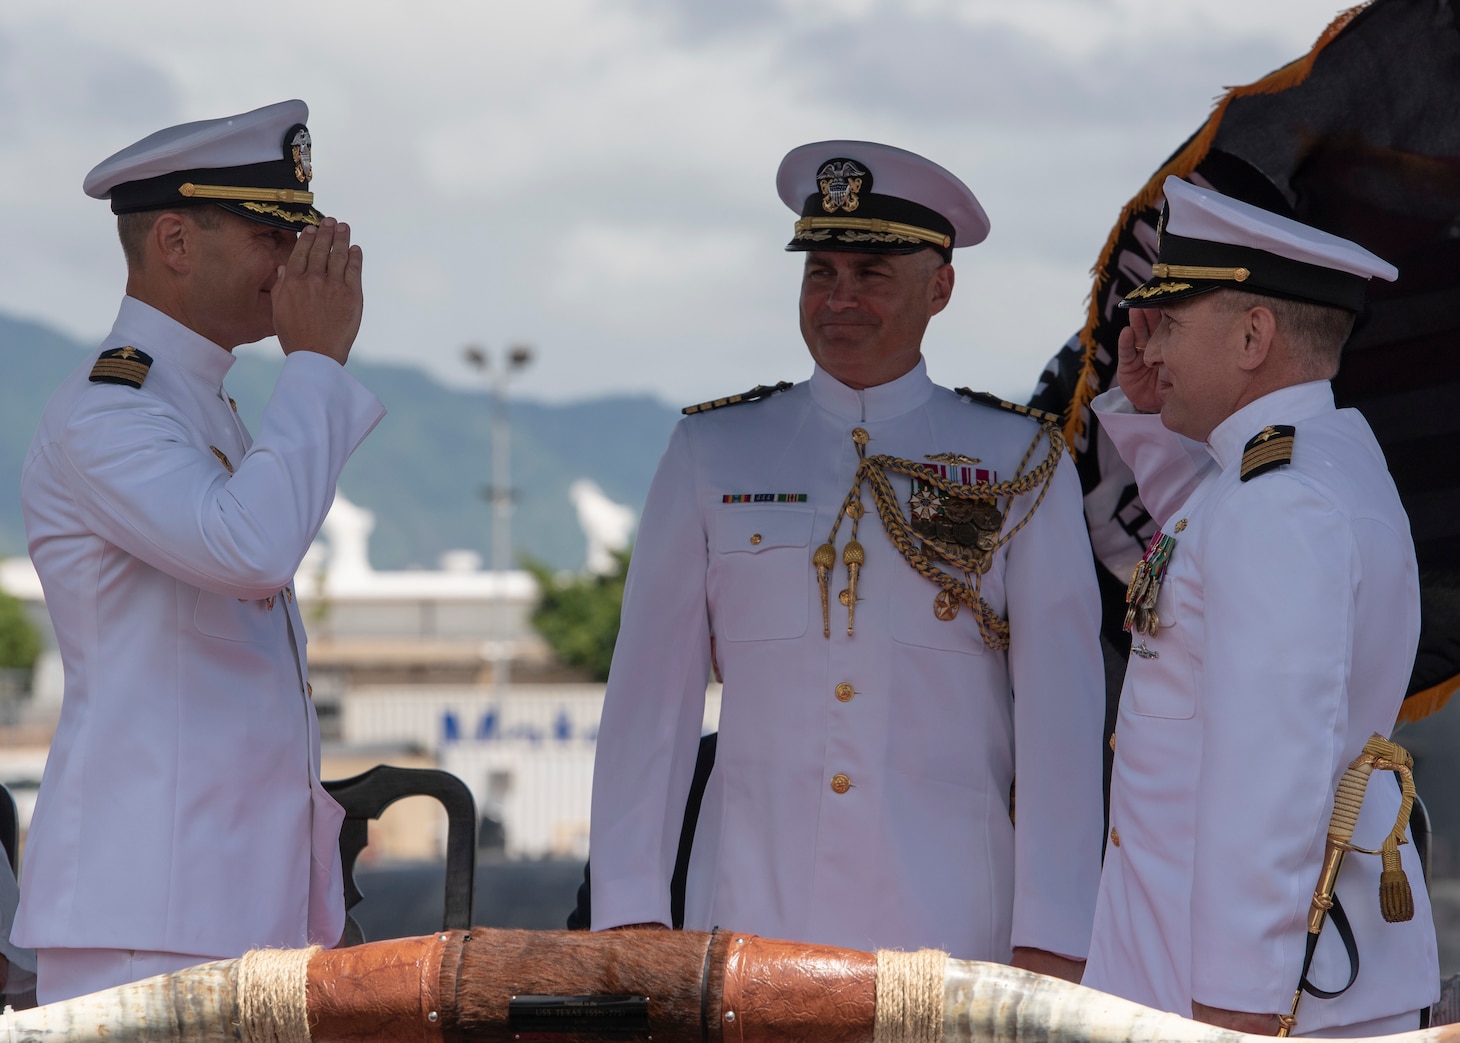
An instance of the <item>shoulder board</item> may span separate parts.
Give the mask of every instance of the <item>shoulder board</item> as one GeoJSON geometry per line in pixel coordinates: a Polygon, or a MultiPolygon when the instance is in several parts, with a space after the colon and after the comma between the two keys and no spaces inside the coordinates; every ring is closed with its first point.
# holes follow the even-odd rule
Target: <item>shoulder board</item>
{"type": "Polygon", "coordinates": [[[153,361],[149,355],[131,346],[127,346],[102,352],[93,366],[89,378],[91,382],[123,385],[135,388],[141,388],[146,379],[153,361]]]}
{"type": "Polygon", "coordinates": [[[1058,414],[1029,406],[1010,402],[986,392],[978,392],[966,387],[955,389],[955,393],[976,403],[1001,409],[1031,418],[1042,423],[1059,425],[1063,423],[1063,417],[1058,414]]]}
{"type": "Polygon", "coordinates": [[[773,386],[759,385],[749,391],[724,398],[716,399],[683,408],[680,412],[687,416],[725,407],[756,401],[787,390],[794,386],[792,382],[781,381],[773,386]]]}
{"type": "Polygon", "coordinates": [[[1290,425],[1269,425],[1246,443],[1241,461],[1240,480],[1244,482],[1291,462],[1296,428],[1290,425]]]}

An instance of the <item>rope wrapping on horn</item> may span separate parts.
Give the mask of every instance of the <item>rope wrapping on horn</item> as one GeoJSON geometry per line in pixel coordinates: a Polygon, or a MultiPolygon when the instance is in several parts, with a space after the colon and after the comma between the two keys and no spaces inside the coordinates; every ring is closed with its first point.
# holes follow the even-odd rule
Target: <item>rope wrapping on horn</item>
{"type": "Polygon", "coordinates": [[[876,1004],[872,1043],[939,1043],[942,1037],[944,1000],[944,977],[949,954],[938,950],[926,949],[913,952],[881,951],[877,953],[876,1004]]]}
{"type": "Polygon", "coordinates": [[[252,950],[239,959],[237,973],[240,1043],[310,1043],[310,1019],[306,997],[309,963],[321,947],[295,950],[252,950]]]}

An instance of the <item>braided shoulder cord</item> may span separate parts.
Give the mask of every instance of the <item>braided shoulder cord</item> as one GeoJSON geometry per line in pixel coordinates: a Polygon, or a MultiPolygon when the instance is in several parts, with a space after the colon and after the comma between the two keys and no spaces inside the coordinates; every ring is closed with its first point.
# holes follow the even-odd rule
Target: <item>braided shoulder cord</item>
{"type": "MultiPolygon", "coordinates": [[[[1065,448],[1063,434],[1052,425],[1041,425],[1041,429],[1025,452],[1014,478],[1004,482],[973,487],[978,498],[991,500],[1008,499],[1000,518],[1006,520],[1015,498],[1039,488],[1039,494],[1027,513],[1019,522],[999,539],[996,548],[1002,547],[1032,519],[1048,490],[1048,480],[1057,466],[1065,448]],[[1023,472],[1038,445],[1047,435],[1050,447],[1043,461],[1025,477],[1023,472]]],[[[858,473],[858,485],[864,478],[863,473],[871,465],[880,470],[890,471],[913,477],[947,495],[966,496],[970,487],[947,479],[910,461],[888,456],[874,456],[863,461],[858,473]]],[[[904,519],[890,485],[886,483],[892,509],[900,522],[904,519]]],[[[886,527],[889,519],[879,502],[879,513],[886,527]]],[[[949,559],[950,563],[962,568],[967,567],[949,559]]]]}
{"type": "MultiPolygon", "coordinates": [[[[1004,482],[972,487],[948,479],[914,462],[886,455],[865,456],[864,442],[858,441],[860,461],[852,487],[832,527],[828,542],[819,552],[831,553],[843,517],[853,517],[853,541],[857,522],[865,512],[861,500],[862,485],[869,485],[884,531],[909,565],[925,578],[936,584],[953,602],[970,606],[986,645],[995,651],[1009,648],[1009,626],[981,596],[981,574],[988,569],[991,552],[1005,546],[1033,517],[1048,490],[1048,482],[1066,447],[1060,431],[1051,425],[1043,425],[1025,452],[1013,478],[1004,482]],[[965,582],[948,573],[923,552],[921,539],[904,514],[887,473],[904,474],[949,496],[967,498],[972,488],[975,498],[995,502],[1004,500],[997,542],[976,560],[957,554],[952,546],[940,544],[937,552],[948,565],[965,573],[965,582]],[[1026,515],[1005,533],[1003,529],[1015,499],[1036,489],[1040,491],[1026,515]],[[1026,475],[1024,471],[1041,441],[1048,438],[1049,450],[1043,460],[1026,475]]],[[[823,590],[823,615],[826,598],[823,590]]]]}

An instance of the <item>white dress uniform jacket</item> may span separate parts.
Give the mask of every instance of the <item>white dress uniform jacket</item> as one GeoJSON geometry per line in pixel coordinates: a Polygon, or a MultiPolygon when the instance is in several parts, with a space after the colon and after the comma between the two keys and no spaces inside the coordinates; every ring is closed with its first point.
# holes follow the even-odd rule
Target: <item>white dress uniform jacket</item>
{"type": "MultiPolygon", "coordinates": [[[[1418,638],[1419,604],[1416,566],[1409,525],[1377,441],[1357,410],[1336,410],[1327,381],[1283,388],[1240,409],[1216,428],[1204,446],[1167,431],[1157,415],[1136,415],[1120,390],[1108,392],[1094,403],[1102,423],[1135,472],[1145,506],[1177,542],[1157,601],[1159,634],[1136,639],[1121,698],[1110,808],[1111,829],[1085,985],[1189,1017],[1193,1000],[1228,1010],[1287,1013],[1302,969],[1307,919],[1339,776],[1372,733],[1390,734],[1406,687],[1418,638]],[[1296,426],[1292,463],[1240,482],[1244,445],[1268,425],[1296,426]]],[[[1378,901],[1379,858],[1348,854],[1336,888],[1357,937],[1361,967],[1355,986],[1335,1000],[1303,997],[1295,1031],[1302,1033],[1416,1011],[1438,997],[1438,962],[1430,907],[1413,847],[1400,848],[1416,902],[1411,922],[1384,923],[1378,901]]],[[[1393,825],[1401,797],[1392,773],[1374,773],[1353,842],[1375,849],[1393,825]]],[[[1348,978],[1348,962],[1331,918],[1320,939],[1310,979],[1320,989],[1337,990],[1348,978]]]]}
{"type": "MultiPolygon", "coordinates": [[[[1039,428],[1027,418],[969,401],[931,383],[922,364],[891,383],[857,392],[818,368],[809,381],[763,401],[691,416],[679,424],[656,474],[640,524],[597,748],[591,838],[593,927],[669,920],[669,883],[699,738],[712,641],[724,684],[717,755],[699,816],[686,894],[686,928],[723,928],[856,948],[939,946],[959,957],[1005,961],[1017,945],[1085,956],[1098,877],[1103,676],[1098,645],[1098,598],[1074,468],[1067,459],[1057,466],[1044,502],[983,575],[982,596],[1011,622],[1013,644],[1007,653],[988,650],[967,607],[948,623],[933,615],[936,586],[916,573],[886,538],[869,491],[858,537],[866,549],[853,636],[837,594],[847,582],[839,559],[830,584],[831,637],[825,638],[813,550],[827,539],[859,465],[852,429],[869,432],[867,451],[922,462],[927,454],[956,452],[977,458],[1001,480],[1010,480],[1039,428]],[[785,493],[793,502],[727,502],[728,496],[785,493]],[[1017,830],[1010,821],[1010,790],[1017,770],[1017,830]]],[[[1005,523],[1010,528],[1029,511],[1033,495],[1017,499],[1005,523]]],[[[910,480],[891,476],[905,512],[910,480]]],[[[851,534],[846,518],[836,540],[838,559],[851,534]]],[[[1045,458],[1043,441],[1029,466],[1045,458]]]]}
{"type": "Polygon", "coordinates": [[[92,356],[68,378],[48,403],[23,469],[22,496],[30,553],[43,585],[64,666],[64,703],[30,830],[14,941],[30,947],[121,948],[226,957],[260,946],[333,945],[343,929],[343,903],[337,842],[342,810],[319,786],[319,734],[307,683],[304,631],[292,590],[294,572],[327,513],[343,463],[383,415],[383,406],[334,360],[302,351],[288,356],[253,441],[221,388],[235,356],[134,298],[126,298],[103,349],[133,346],[154,359],[142,388],[90,382],[92,356]]]}

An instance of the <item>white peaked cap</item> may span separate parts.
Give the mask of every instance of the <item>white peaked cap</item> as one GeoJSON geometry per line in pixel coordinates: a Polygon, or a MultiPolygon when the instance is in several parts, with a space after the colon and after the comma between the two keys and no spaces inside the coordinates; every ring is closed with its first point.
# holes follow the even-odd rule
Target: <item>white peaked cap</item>
{"type": "Polygon", "coordinates": [[[1398,275],[1397,268],[1356,243],[1173,176],[1167,176],[1163,188],[1170,209],[1164,229],[1167,233],[1188,238],[1249,247],[1298,261],[1363,277],[1394,281],[1398,275]]]}
{"type": "Polygon", "coordinates": [[[82,184],[87,196],[111,200],[113,212],[118,214],[169,207],[216,204],[252,220],[295,230],[306,224],[318,224],[321,216],[313,208],[309,182],[312,176],[312,145],[306,123],[309,107],[298,99],[280,102],[237,115],[189,123],[160,130],[110,156],[91,170],[82,184]]]}
{"type": "Polygon", "coordinates": [[[976,244],[986,239],[991,225],[979,201],[961,180],[945,168],[915,153],[883,144],[853,140],[832,140],[802,145],[790,151],[781,162],[776,181],[779,196],[801,219],[788,250],[859,250],[873,252],[906,252],[931,246],[946,250],[976,244]]]}
{"type": "Polygon", "coordinates": [[[1126,307],[1149,307],[1222,288],[1358,310],[1362,309],[1365,289],[1370,279],[1396,280],[1399,270],[1359,244],[1171,175],[1163,182],[1166,200],[1151,278],[1130,292],[1121,304],[1126,307]]]}

